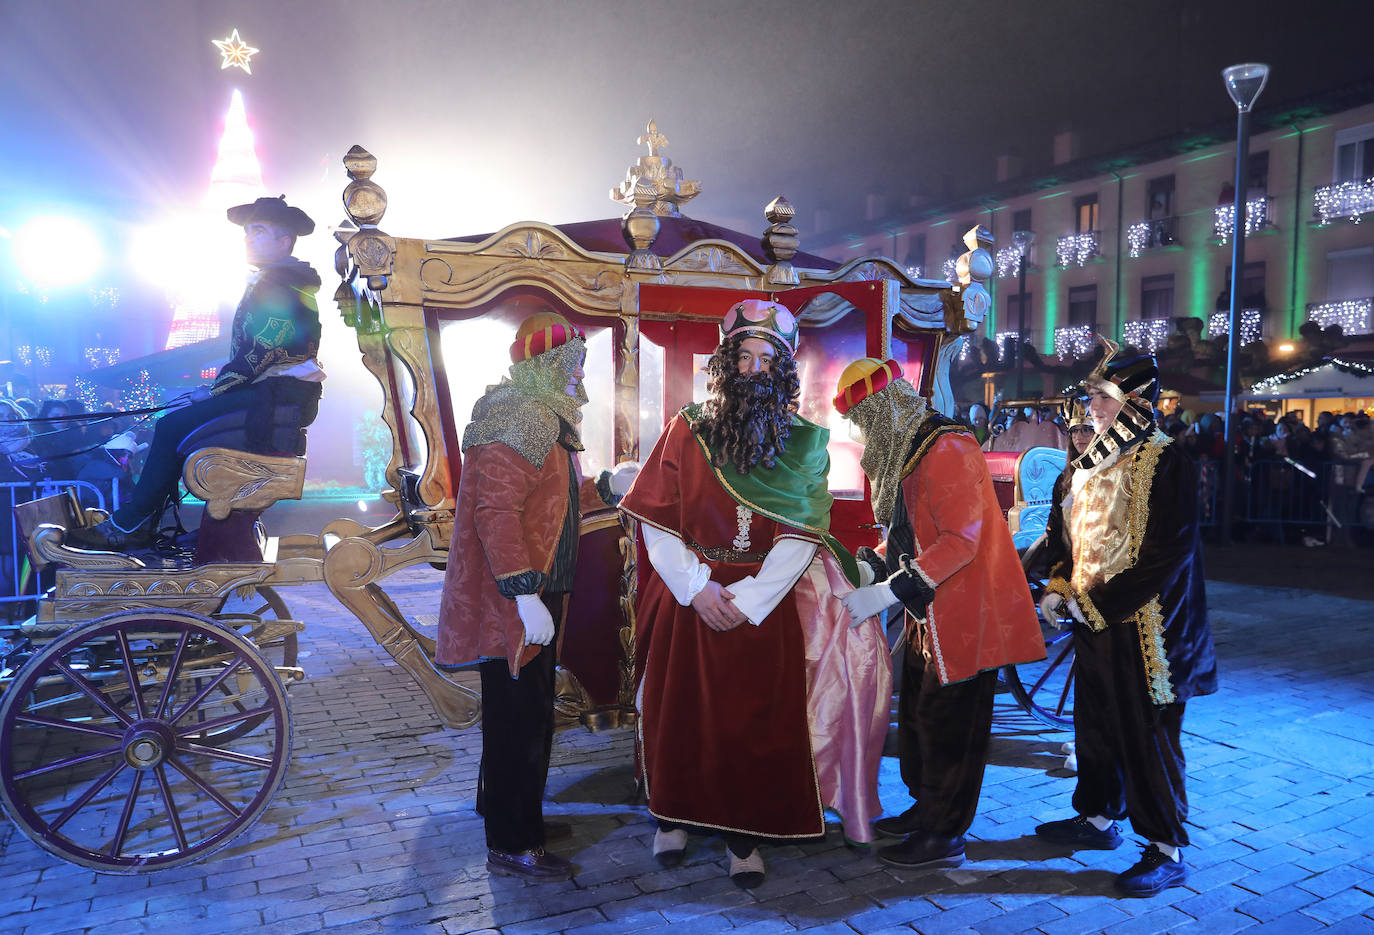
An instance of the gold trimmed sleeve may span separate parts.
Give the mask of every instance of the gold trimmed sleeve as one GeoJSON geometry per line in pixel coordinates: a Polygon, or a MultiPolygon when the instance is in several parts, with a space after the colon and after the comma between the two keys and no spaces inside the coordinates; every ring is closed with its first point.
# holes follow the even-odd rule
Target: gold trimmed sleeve
{"type": "Polygon", "coordinates": [[[1174,703],[1177,699],[1172,686],[1171,674],[1163,642],[1163,619],[1160,599],[1156,595],[1134,616],[1137,624],[1146,679],[1151,700],[1156,706],[1174,703]]]}
{"type": "Polygon", "coordinates": [[[1074,595],[1087,620],[1087,625],[1095,632],[1104,631],[1107,627],[1106,621],[1094,602],[1090,598],[1085,590],[1074,595]]]}

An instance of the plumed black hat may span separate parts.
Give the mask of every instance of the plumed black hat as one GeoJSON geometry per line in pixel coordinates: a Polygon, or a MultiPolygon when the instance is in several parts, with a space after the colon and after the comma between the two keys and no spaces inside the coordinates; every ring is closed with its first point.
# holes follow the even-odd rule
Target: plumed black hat
{"type": "Polygon", "coordinates": [[[315,227],[314,221],[303,211],[286,203],[285,194],[277,197],[261,197],[250,203],[230,207],[226,212],[229,221],[242,227],[254,222],[260,222],[272,224],[290,231],[297,236],[311,235],[315,227]]]}

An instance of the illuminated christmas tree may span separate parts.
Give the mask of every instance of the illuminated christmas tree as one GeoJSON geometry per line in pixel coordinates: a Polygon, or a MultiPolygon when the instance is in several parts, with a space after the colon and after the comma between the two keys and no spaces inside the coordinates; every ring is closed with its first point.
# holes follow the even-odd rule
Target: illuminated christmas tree
{"type": "Polygon", "coordinates": [[[151,382],[149,370],[141,369],[135,377],[126,378],[126,386],[121,393],[121,400],[122,408],[126,410],[151,408],[157,405],[160,397],[160,392],[151,382]]]}
{"type": "MultiPolygon", "coordinates": [[[[249,128],[242,93],[236,89],[232,95],[201,215],[195,219],[196,230],[184,232],[195,254],[182,260],[183,264],[206,268],[200,275],[171,278],[185,281],[185,286],[173,290],[172,299],[174,314],[165,349],[171,349],[216,337],[220,333],[218,306],[229,297],[224,294],[225,277],[222,272],[226,263],[241,265],[241,249],[238,232],[228,226],[224,213],[228,207],[252,201],[263,194],[261,166],[255,152],[253,135],[249,128]]],[[[239,277],[230,277],[231,283],[239,281],[239,277]]]]}

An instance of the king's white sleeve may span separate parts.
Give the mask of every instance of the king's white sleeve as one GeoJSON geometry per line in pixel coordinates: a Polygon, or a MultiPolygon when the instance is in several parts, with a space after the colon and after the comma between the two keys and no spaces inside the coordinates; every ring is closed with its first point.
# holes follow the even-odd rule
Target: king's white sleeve
{"type": "Polygon", "coordinates": [[[766,557],[757,575],[746,577],[725,587],[734,595],[732,602],[755,626],[759,625],[796,583],[814,558],[818,547],[817,543],[794,538],[785,538],[777,541],[766,557]]]}
{"type": "Polygon", "coordinates": [[[640,528],[651,565],[679,603],[687,607],[710,580],[710,568],[699,560],[678,536],[642,522],[640,528]]]}

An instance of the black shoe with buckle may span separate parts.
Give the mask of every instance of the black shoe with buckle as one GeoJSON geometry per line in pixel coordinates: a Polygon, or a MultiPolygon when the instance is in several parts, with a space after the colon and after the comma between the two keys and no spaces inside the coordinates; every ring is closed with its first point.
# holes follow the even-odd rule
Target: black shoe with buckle
{"type": "Polygon", "coordinates": [[[908,869],[952,868],[961,865],[965,859],[965,840],[963,836],[947,837],[919,831],[908,836],[902,843],[880,848],[876,854],[882,862],[891,866],[908,869]]]}
{"type": "Polygon", "coordinates": [[[1105,829],[1098,830],[1086,817],[1080,815],[1073,818],[1049,822],[1036,827],[1035,834],[1053,843],[1078,849],[1112,850],[1120,846],[1123,841],[1116,823],[1112,823],[1105,829]]]}
{"type": "Polygon", "coordinates": [[[1115,888],[1121,895],[1129,897],[1147,897],[1155,895],[1167,888],[1184,885],[1188,876],[1187,866],[1181,859],[1175,860],[1166,854],[1152,842],[1144,847],[1140,860],[1133,866],[1115,879],[1115,888]]]}
{"type": "Polygon", "coordinates": [[[874,824],[874,832],[883,837],[901,839],[919,830],[917,819],[917,805],[914,804],[899,815],[880,818],[874,824]]]}
{"type": "Polygon", "coordinates": [[[568,880],[572,877],[572,864],[563,858],[547,853],[541,846],[516,853],[510,853],[488,848],[487,867],[489,873],[504,876],[519,877],[532,882],[558,882],[568,880]]]}

